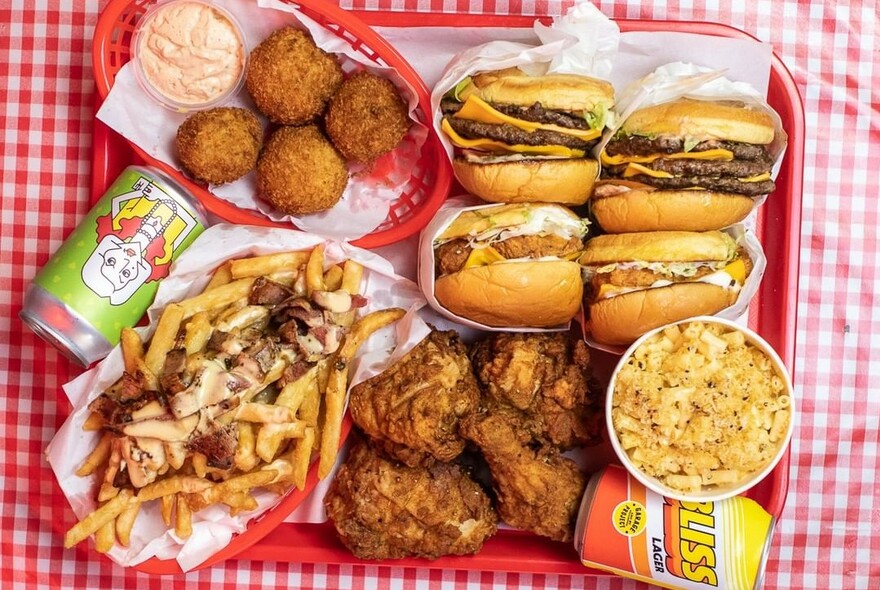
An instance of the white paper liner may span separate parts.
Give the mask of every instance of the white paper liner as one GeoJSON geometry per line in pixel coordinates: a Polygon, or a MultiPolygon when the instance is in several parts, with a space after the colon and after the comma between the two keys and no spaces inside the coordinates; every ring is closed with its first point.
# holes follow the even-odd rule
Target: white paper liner
{"type": "MultiPolygon", "coordinates": [[[[214,0],[214,4],[225,8],[236,17],[244,32],[246,49],[248,53],[272,32],[289,24],[308,30],[319,47],[325,51],[339,55],[346,72],[364,68],[393,82],[407,104],[412,125],[403,142],[389,154],[379,158],[371,170],[349,162],[351,178],[341,200],[330,210],[312,215],[296,216],[284,215],[258,196],[254,172],[232,183],[210,187],[215,195],[243,209],[258,211],[273,221],[294,223],[299,229],[339,240],[353,240],[368,234],[386,219],[390,205],[406,189],[427,137],[428,129],[413,115],[418,106],[418,97],[415,91],[394,68],[380,66],[354,49],[348,42],[298,11],[294,6],[275,0],[214,0]]],[[[127,63],[118,73],[110,92],[100,108],[97,117],[111,128],[155,158],[180,170],[175,147],[176,130],[188,115],[174,112],[156,103],[140,87],[133,74],[133,64],[127,63]]],[[[268,124],[251,101],[246,90],[242,89],[226,106],[246,107],[258,115],[266,128],[268,124]]]]}
{"type": "MultiPolygon", "coordinates": [[[[745,249],[752,261],[753,265],[752,271],[747,277],[734,304],[718,312],[714,316],[734,321],[745,315],[751,301],[757,293],[766,268],[767,259],[762,247],[755,234],[744,225],[740,223],[721,230],[731,236],[740,245],[745,249]]],[[[616,354],[621,355],[627,350],[628,346],[613,346],[598,342],[593,339],[589,331],[588,321],[584,328],[584,340],[593,348],[616,354]]]]}
{"type": "MultiPolygon", "coordinates": [[[[325,241],[321,237],[293,230],[221,224],[208,228],[173,265],[170,276],[161,283],[154,303],[149,312],[151,324],[138,329],[145,340],[152,333],[162,308],[168,303],[196,294],[208,283],[210,272],[228,259],[283,251],[309,249],[319,243],[325,243],[326,265],[348,259],[359,261],[365,268],[361,292],[367,297],[368,303],[361,313],[393,307],[408,309],[407,316],[395,324],[377,332],[363,344],[353,365],[351,384],[355,384],[381,372],[394,360],[416,345],[428,332],[428,328],[415,312],[426,304],[415,283],[396,274],[390,263],[374,253],[345,244],[325,241]]],[[[110,558],[122,565],[136,565],[153,556],[176,559],[184,571],[192,569],[228,544],[233,534],[242,532],[250,519],[277,503],[279,496],[266,492],[254,494],[260,506],[257,510],[231,518],[225,507],[213,506],[193,514],[193,535],[184,542],[165,528],[155,502],[144,505],[132,531],[130,548],[115,546],[109,553],[110,558]]],[[[87,404],[118,379],[123,370],[122,356],[118,345],[107,358],[94,368],[64,386],[64,391],[75,408],[51,442],[45,453],[64,493],[78,518],[82,518],[97,507],[94,498],[98,483],[96,476],[84,478],[75,475],[76,470],[101,437],[99,432],[83,432],[82,426],[89,414],[87,404]]],[[[323,519],[320,493],[308,497],[315,502],[306,511],[310,519],[323,519]]]]}

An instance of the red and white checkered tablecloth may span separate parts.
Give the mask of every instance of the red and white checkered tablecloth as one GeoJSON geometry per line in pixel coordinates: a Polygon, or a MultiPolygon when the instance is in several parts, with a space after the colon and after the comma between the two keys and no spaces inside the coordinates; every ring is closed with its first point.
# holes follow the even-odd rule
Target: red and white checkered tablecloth
{"type": "MultiPolygon", "coordinates": [[[[772,44],[793,75],[803,97],[806,116],[806,139],[795,377],[801,400],[801,417],[792,443],[790,495],[774,540],[766,576],[765,588],[880,588],[880,495],[874,482],[880,478],[880,267],[877,236],[880,157],[880,8],[874,0],[831,1],[605,0],[595,4],[610,17],[713,21],[729,24],[772,44]]],[[[328,587],[333,588],[632,588],[645,586],[619,578],[450,571],[388,567],[233,561],[171,580],[127,571],[96,554],[87,542],[72,550],[62,549],[62,533],[74,520],[42,453],[70,409],[60,386],[79,371],[25,328],[17,317],[26,285],[89,208],[95,84],[92,79],[90,45],[100,6],[83,0],[0,1],[0,119],[4,133],[0,214],[0,398],[0,583],[3,588],[160,588],[171,582],[206,588],[328,587]]],[[[572,2],[528,0],[344,0],[345,8],[539,15],[561,14],[572,2]]]]}

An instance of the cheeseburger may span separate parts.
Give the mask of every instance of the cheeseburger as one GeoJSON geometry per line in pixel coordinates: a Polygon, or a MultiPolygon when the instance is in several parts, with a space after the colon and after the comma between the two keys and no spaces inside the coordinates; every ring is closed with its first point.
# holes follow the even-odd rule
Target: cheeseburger
{"type": "Polygon", "coordinates": [[[603,235],[589,240],[580,261],[584,268],[586,311],[593,340],[612,345],[628,345],[647,331],[665,324],[698,315],[712,315],[734,304],[753,265],[746,251],[729,235],[720,231],[694,232],[669,231],[603,235]]]}
{"type": "Polygon", "coordinates": [[[438,302],[447,310],[459,316],[493,327],[549,327],[569,321],[580,309],[583,292],[580,264],[576,261],[583,251],[583,243],[587,230],[587,222],[565,207],[551,204],[522,203],[491,206],[462,212],[433,241],[436,276],[434,294],[438,302]]]}
{"type": "Polygon", "coordinates": [[[453,164],[457,179],[468,192],[490,202],[520,202],[535,201],[579,205],[588,199],[599,170],[597,161],[589,156],[605,125],[606,116],[613,104],[613,87],[607,82],[584,76],[565,74],[530,76],[515,67],[505,70],[483,73],[465,79],[447,94],[441,102],[443,114],[442,128],[457,149],[453,164]]]}
{"type": "Polygon", "coordinates": [[[603,168],[603,182],[597,183],[591,202],[591,210],[599,225],[608,233],[666,230],[704,231],[722,228],[743,220],[754,207],[755,197],[773,192],[774,188],[771,172],[774,160],[768,149],[775,138],[775,123],[769,113],[740,103],[680,99],[636,111],[628,118],[600,155],[603,168]]]}

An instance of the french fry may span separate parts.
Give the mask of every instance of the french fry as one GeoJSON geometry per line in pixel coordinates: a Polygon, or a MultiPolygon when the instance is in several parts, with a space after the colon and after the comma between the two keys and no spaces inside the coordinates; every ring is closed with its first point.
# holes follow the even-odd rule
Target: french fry
{"type": "Polygon", "coordinates": [[[103,482],[99,489],[99,492],[97,498],[98,502],[105,502],[117,496],[120,490],[111,483],[103,482]]]}
{"type": "Polygon", "coordinates": [[[106,553],[111,550],[116,540],[114,521],[113,518],[99,528],[95,533],[95,550],[99,553],[106,553]]]}
{"type": "Polygon", "coordinates": [[[304,490],[311,459],[311,452],[314,447],[316,434],[314,427],[307,427],[302,438],[296,442],[291,455],[293,465],[292,478],[294,485],[300,490],[304,490]]]}
{"type": "Polygon", "coordinates": [[[84,422],[82,427],[83,431],[95,431],[103,429],[106,423],[103,417],[99,414],[93,411],[84,422]]]}
{"type": "Polygon", "coordinates": [[[120,544],[125,547],[129,547],[131,532],[140,510],[140,503],[136,502],[121,512],[115,521],[115,535],[120,544]]]}
{"type": "Polygon", "coordinates": [[[159,390],[159,383],[157,374],[147,367],[145,359],[141,359],[138,364],[139,370],[142,375],[145,389],[155,391],[159,390]]]}
{"type": "Polygon", "coordinates": [[[117,495],[81,520],[66,533],[64,544],[66,549],[74,546],[108,523],[112,523],[115,518],[124,510],[128,508],[137,501],[132,490],[128,489],[121,489],[117,495]]]}
{"type": "Polygon", "coordinates": [[[166,527],[170,527],[172,523],[173,511],[179,495],[165,495],[160,498],[160,510],[163,521],[166,527]]]}
{"type": "Polygon", "coordinates": [[[198,312],[191,317],[187,323],[185,328],[184,347],[188,356],[203,351],[209,340],[213,331],[207,312],[198,312]]]}
{"type": "Polygon", "coordinates": [[[185,441],[166,441],[163,446],[164,447],[168,464],[172,469],[177,470],[181,468],[185,462],[187,453],[185,441]]]}
{"type": "Polygon", "coordinates": [[[255,440],[254,425],[247,422],[243,422],[238,424],[238,444],[234,459],[234,464],[236,468],[242,471],[250,471],[257,465],[258,461],[255,451],[255,440]]]}
{"type": "Polygon", "coordinates": [[[318,362],[313,369],[315,372],[315,379],[308,382],[304,392],[303,398],[298,410],[298,418],[310,426],[317,426],[320,411],[321,393],[326,387],[326,379],[329,369],[329,360],[323,360],[318,362]]]}
{"type": "Polygon", "coordinates": [[[278,272],[297,269],[308,261],[310,255],[309,251],[299,251],[295,252],[284,252],[280,253],[234,260],[230,262],[231,274],[234,279],[249,277],[256,277],[264,275],[270,275],[278,272]]]}
{"type": "Polygon", "coordinates": [[[307,295],[311,296],[312,292],[326,290],[323,279],[324,275],[323,267],[324,263],[324,247],[322,243],[313,248],[308,260],[306,267],[306,281],[307,295]]]}
{"type": "Polygon", "coordinates": [[[317,377],[318,369],[316,365],[310,369],[298,379],[285,384],[275,401],[275,405],[284,406],[294,412],[299,410],[308,392],[313,389],[317,392],[317,377]]]}
{"type": "Polygon", "coordinates": [[[111,454],[112,433],[106,432],[98,443],[79,468],[75,472],[77,476],[84,477],[92,474],[102,465],[108,462],[111,454]]]}
{"type": "Polygon", "coordinates": [[[200,478],[205,478],[208,472],[207,459],[203,453],[197,452],[191,456],[191,464],[196,476],[200,478]]]}
{"type": "Polygon", "coordinates": [[[254,277],[246,277],[215,288],[180,302],[179,305],[183,311],[183,319],[187,319],[201,311],[210,311],[230,304],[238,300],[246,299],[251,290],[254,281],[254,277]]]}
{"type": "MultiPolygon", "coordinates": [[[[352,295],[359,293],[363,272],[363,266],[356,262],[348,259],[345,264],[341,289],[352,295]]],[[[350,327],[354,321],[356,316],[356,309],[352,309],[341,314],[339,321],[342,326],[350,327]]]]}
{"type": "Polygon", "coordinates": [[[145,502],[159,498],[166,495],[182,493],[194,493],[213,487],[213,483],[205,479],[190,475],[175,475],[153,483],[141,488],[137,495],[137,499],[142,502],[145,502]]]}
{"type": "Polygon", "coordinates": [[[238,492],[227,497],[224,501],[230,508],[230,515],[233,516],[245,511],[255,510],[258,506],[256,499],[250,494],[246,492],[238,492]]]}
{"type": "Polygon", "coordinates": [[[226,262],[217,268],[203,291],[208,291],[229,283],[232,281],[233,277],[231,270],[231,262],[226,262]]]}
{"type": "Polygon", "coordinates": [[[175,534],[181,538],[188,538],[192,533],[192,517],[190,508],[187,502],[178,500],[176,504],[175,519],[175,534]]]}
{"type": "Polygon", "coordinates": [[[236,420],[241,421],[259,423],[272,423],[279,424],[295,421],[295,412],[289,408],[281,405],[249,402],[240,405],[235,415],[236,420]]]}
{"type": "Polygon", "coordinates": [[[262,487],[275,479],[277,472],[271,469],[254,471],[234,477],[197,492],[189,494],[188,498],[189,506],[192,510],[199,510],[204,507],[219,502],[224,498],[238,492],[247,491],[257,487],[262,487]]]}
{"type": "Polygon", "coordinates": [[[324,274],[323,282],[326,290],[331,291],[335,291],[341,288],[343,276],[343,269],[338,265],[332,265],[324,274]]]}
{"type": "Polygon", "coordinates": [[[352,295],[359,293],[363,272],[363,266],[357,262],[348,259],[344,264],[341,288],[352,295]]]}
{"type": "Polygon", "coordinates": [[[144,348],[142,340],[138,332],[131,328],[127,327],[122,329],[120,336],[120,345],[123,357],[124,365],[124,370],[133,376],[137,372],[140,366],[140,362],[144,356],[144,348]]]}
{"type": "Polygon", "coordinates": [[[305,431],[306,426],[305,422],[299,421],[282,424],[263,424],[257,434],[255,449],[258,457],[267,463],[272,461],[280,445],[281,441],[291,438],[301,438],[305,431]]]}
{"type": "Polygon", "coordinates": [[[180,304],[171,303],[163,310],[149,346],[144,356],[145,365],[153,375],[161,374],[166,355],[175,345],[179,329],[184,316],[184,311],[180,304]]]}
{"type": "Polygon", "coordinates": [[[373,312],[363,317],[355,323],[335,357],[331,362],[331,368],[324,397],[325,413],[321,437],[318,475],[321,480],[329,474],[335,462],[341,435],[341,429],[349,366],[357,350],[366,339],[376,331],[400,319],[405,313],[404,309],[394,308],[373,312]]]}

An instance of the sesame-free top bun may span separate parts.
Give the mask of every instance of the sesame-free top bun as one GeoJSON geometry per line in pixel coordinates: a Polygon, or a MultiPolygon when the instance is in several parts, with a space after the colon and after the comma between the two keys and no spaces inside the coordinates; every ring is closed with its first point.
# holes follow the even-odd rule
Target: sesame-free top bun
{"type": "Polygon", "coordinates": [[[611,234],[594,237],[587,242],[584,252],[580,259],[580,263],[586,266],[593,265],[602,265],[617,262],[639,261],[656,262],[695,262],[699,261],[726,260],[730,258],[731,249],[735,247],[735,242],[725,233],[718,231],[696,232],[674,231],[622,234],[611,234]]]}
{"type": "Polygon", "coordinates": [[[738,296],[735,292],[708,283],[691,282],[676,284],[665,287],[645,289],[609,298],[590,304],[588,309],[590,333],[593,339],[604,344],[627,346],[648,331],[665,324],[700,315],[713,315],[733,304],[738,296]]]}
{"type": "Polygon", "coordinates": [[[720,229],[744,220],[755,206],[755,199],[745,195],[704,190],[659,190],[646,185],[630,188],[624,186],[625,182],[607,181],[605,184],[620,184],[621,191],[606,195],[597,190],[590,201],[591,212],[600,227],[607,233],[620,233],[676,230],[687,231],[704,231],[720,229]]]}
{"type": "Polygon", "coordinates": [[[563,260],[547,260],[497,263],[463,270],[437,279],[434,288],[435,297],[444,308],[457,315],[492,327],[549,327],[567,322],[576,315],[582,303],[583,289],[580,267],[577,263],[563,260]]]}
{"type": "Polygon", "coordinates": [[[588,201],[599,172],[598,161],[585,158],[561,159],[527,159],[489,163],[474,163],[458,156],[452,163],[456,177],[464,189],[471,194],[489,202],[515,203],[522,202],[541,202],[571,205],[581,205],[588,201]]]}
{"type": "Polygon", "coordinates": [[[775,131],[772,117],[765,111],[746,107],[740,103],[683,99],[673,101],[638,110],[628,117],[621,128],[622,133],[633,135],[685,137],[700,141],[714,139],[764,145],[773,142],[775,131]]]}
{"type": "Polygon", "coordinates": [[[517,68],[509,68],[502,70],[482,73],[472,77],[473,84],[467,87],[460,95],[462,102],[471,94],[476,94],[485,101],[490,103],[529,106],[539,101],[545,109],[572,111],[590,111],[599,104],[604,104],[610,109],[614,102],[614,88],[609,82],[590,77],[572,74],[549,74],[541,76],[530,76],[517,68]]]}
{"type": "Polygon", "coordinates": [[[457,238],[474,236],[493,229],[511,227],[526,223],[536,214],[548,215],[553,214],[566,216],[579,223],[582,219],[573,211],[565,207],[553,204],[537,203],[518,203],[513,204],[479,207],[461,212],[455,218],[435,239],[443,241],[457,238]]]}

